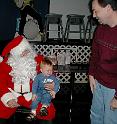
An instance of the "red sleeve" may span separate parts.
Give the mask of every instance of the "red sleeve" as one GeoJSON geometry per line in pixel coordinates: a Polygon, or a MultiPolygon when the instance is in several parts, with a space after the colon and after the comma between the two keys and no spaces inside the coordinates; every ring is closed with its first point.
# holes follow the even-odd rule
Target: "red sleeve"
{"type": "Polygon", "coordinates": [[[10,81],[10,78],[9,73],[10,67],[3,62],[4,63],[0,63],[0,97],[4,94],[10,91],[9,90],[8,88],[10,86],[8,85],[10,81]],[[8,83],[8,81],[9,81],[9,82],[8,83]]]}
{"type": "Polygon", "coordinates": [[[91,52],[91,55],[89,63],[89,75],[90,75],[94,76],[95,74],[96,65],[98,61],[98,46],[96,42],[97,38],[97,34],[95,32],[95,36],[93,40],[91,52]]]}

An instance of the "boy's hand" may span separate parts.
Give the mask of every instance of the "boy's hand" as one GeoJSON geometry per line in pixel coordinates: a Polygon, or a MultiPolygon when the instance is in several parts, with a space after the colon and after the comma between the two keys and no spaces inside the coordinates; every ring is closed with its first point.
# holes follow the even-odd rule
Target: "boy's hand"
{"type": "Polygon", "coordinates": [[[117,109],[117,99],[115,99],[114,96],[110,103],[110,106],[111,110],[117,109]]]}
{"type": "Polygon", "coordinates": [[[51,91],[52,90],[53,92],[54,88],[54,82],[50,82],[52,83],[46,83],[44,86],[46,90],[51,91]]]}
{"type": "Polygon", "coordinates": [[[48,91],[54,100],[55,97],[55,93],[56,95],[55,91],[51,91],[53,90],[49,91],[48,91]]]}
{"type": "Polygon", "coordinates": [[[35,94],[33,94],[32,97],[32,101],[35,101],[37,99],[37,95],[35,94]]]}

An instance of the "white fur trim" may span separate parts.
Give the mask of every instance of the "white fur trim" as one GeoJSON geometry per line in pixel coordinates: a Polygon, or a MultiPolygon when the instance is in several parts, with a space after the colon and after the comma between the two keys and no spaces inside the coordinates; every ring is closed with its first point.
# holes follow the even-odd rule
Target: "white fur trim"
{"type": "Polygon", "coordinates": [[[16,92],[10,88],[8,88],[11,92],[16,98],[20,96],[22,95],[16,92]]]}
{"type": "Polygon", "coordinates": [[[23,51],[28,49],[32,49],[30,44],[29,43],[26,38],[23,38],[20,44],[17,45],[19,46],[14,47],[16,48],[11,49],[10,53],[14,56],[20,55],[23,51]]]}
{"type": "MultiPolygon", "coordinates": [[[[23,95],[27,101],[30,101],[32,97],[32,92],[28,93],[27,93],[23,95]]],[[[12,93],[15,97],[18,97],[22,95],[14,91],[10,88],[8,88],[12,93]]]]}
{"type": "Polygon", "coordinates": [[[30,85],[29,82],[30,84],[30,79],[28,77],[23,85],[22,83],[22,92],[30,92],[30,85]]]}
{"type": "Polygon", "coordinates": [[[17,92],[22,92],[22,93],[26,92],[30,92],[30,86],[29,81],[31,80],[25,80],[25,83],[24,84],[20,84],[14,83],[14,91],[17,92]]]}
{"type": "Polygon", "coordinates": [[[32,92],[28,93],[23,95],[27,101],[30,101],[32,97],[32,92]]]}
{"type": "Polygon", "coordinates": [[[19,84],[15,83],[14,84],[14,91],[19,92],[21,92],[21,84],[17,83],[19,84]]]}
{"type": "Polygon", "coordinates": [[[4,61],[3,60],[3,57],[0,56],[0,62],[4,61]]]}
{"type": "Polygon", "coordinates": [[[15,99],[17,102],[17,98],[10,92],[9,92],[5,94],[1,97],[1,100],[6,107],[8,107],[7,102],[13,99],[15,99]]]}

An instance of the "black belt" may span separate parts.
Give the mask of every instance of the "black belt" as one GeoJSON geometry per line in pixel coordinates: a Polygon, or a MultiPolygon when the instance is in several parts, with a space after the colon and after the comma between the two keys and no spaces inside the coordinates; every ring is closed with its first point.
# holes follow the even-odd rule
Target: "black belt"
{"type": "Polygon", "coordinates": [[[16,92],[22,95],[22,97],[25,93],[26,94],[31,92],[26,92],[22,93],[20,92],[16,92]]]}

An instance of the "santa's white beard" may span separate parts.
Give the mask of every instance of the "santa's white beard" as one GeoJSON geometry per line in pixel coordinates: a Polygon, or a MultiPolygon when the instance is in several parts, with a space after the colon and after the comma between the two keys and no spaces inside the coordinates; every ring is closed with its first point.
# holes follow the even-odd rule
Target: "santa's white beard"
{"type": "Polygon", "coordinates": [[[33,56],[30,52],[30,54],[27,55],[29,56],[21,57],[16,57],[10,56],[7,63],[12,67],[12,71],[9,73],[12,77],[12,81],[17,84],[21,84],[30,83],[26,81],[30,81],[29,79],[35,80],[34,79],[37,73],[36,72],[36,64],[37,64],[34,58],[35,58],[35,57],[34,53],[33,56]]]}

